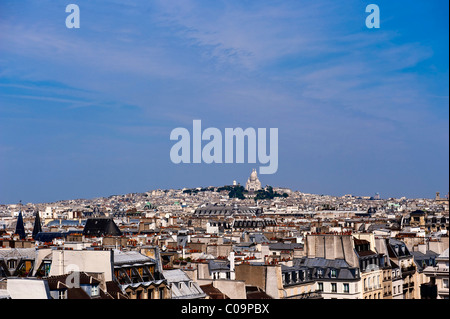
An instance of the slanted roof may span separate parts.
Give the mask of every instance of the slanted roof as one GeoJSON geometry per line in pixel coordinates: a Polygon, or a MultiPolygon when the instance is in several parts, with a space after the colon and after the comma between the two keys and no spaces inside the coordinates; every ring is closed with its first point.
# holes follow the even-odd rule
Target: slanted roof
{"type": "Polygon", "coordinates": [[[168,282],[171,284],[172,299],[185,299],[202,298],[206,296],[206,295],[199,286],[197,282],[192,281],[188,275],[184,271],[180,269],[175,269],[171,270],[167,270],[163,271],[163,275],[168,282]]]}
{"type": "Polygon", "coordinates": [[[18,234],[20,239],[24,239],[26,236],[23,219],[22,214],[22,212],[20,211],[18,216],[16,225],[15,232],[14,234],[18,234]]]}
{"type": "Polygon", "coordinates": [[[190,278],[183,270],[179,269],[174,269],[172,270],[164,270],[163,273],[164,278],[170,283],[185,281],[189,281],[191,280],[190,278]]]}
{"type": "Polygon", "coordinates": [[[68,233],[62,232],[38,232],[34,237],[34,238],[36,241],[45,242],[51,242],[54,240],[52,239],[61,238],[65,238],[67,234],[68,233]]]}
{"type": "Polygon", "coordinates": [[[32,236],[34,239],[36,235],[40,232],[42,232],[41,222],[38,210],[35,215],[35,218],[34,225],[32,233],[32,236]]]}
{"type": "Polygon", "coordinates": [[[11,297],[11,299],[51,299],[48,285],[46,280],[37,279],[31,278],[8,278],[7,283],[7,290],[11,297]]]}
{"type": "MultiPolygon", "coordinates": [[[[65,275],[51,276],[47,278],[50,290],[62,289],[64,286],[67,287],[66,283],[68,278],[71,274],[63,274],[65,275]]],[[[80,285],[99,285],[100,281],[84,272],[80,272],[76,274],[78,274],[79,282],[80,285]]],[[[69,280],[70,282],[71,280],[72,276],[69,280]]]]}
{"type": "Polygon", "coordinates": [[[258,287],[254,286],[246,286],[246,293],[247,299],[274,299],[258,287]]]}
{"type": "Polygon", "coordinates": [[[89,218],[86,222],[86,224],[83,231],[83,235],[92,236],[99,236],[97,237],[106,236],[120,236],[123,234],[115,223],[112,218],[89,218]]]}
{"type": "Polygon", "coordinates": [[[436,258],[437,261],[448,261],[449,259],[449,249],[448,247],[445,251],[438,256],[436,258]]]}
{"type": "Polygon", "coordinates": [[[202,289],[203,293],[204,292],[212,299],[230,299],[227,295],[223,293],[218,289],[211,284],[207,285],[203,285],[199,287],[202,289]]]}
{"type": "Polygon", "coordinates": [[[127,265],[131,266],[134,264],[143,264],[145,263],[156,264],[155,260],[136,251],[123,251],[115,249],[113,249],[114,266],[118,266],[127,265]]]}
{"type": "Polygon", "coordinates": [[[315,257],[317,258],[306,258],[294,259],[294,266],[298,267],[299,266],[314,267],[327,268],[327,267],[339,269],[337,268],[351,268],[351,266],[343,259],[327,259],[321,258],[315,257]]]}
{"type": "Polygon", "coordinates": [[[69,288],[67,292],[67,298],[70,299],[91,299],[89,295],[81,288],[69,288]]]}
{"type": "Polygon", "coordinates": [[[356,251],[357,254],[361,257],[373,256],[377,256],[378,255],[377,253],[370,250],[365,250],[363,251],[356,251]]]}
{"type": "Polygon", "coordinates": [[[304,245],[300,243],[272,243],[270,244],[269,245],[269,249],[272,250],[288,250],[299,249],[303,248],[304,245]]]}
{"type": "Polygon", "coordinates": [[[112,298],[117,299],[129,299],[127,295],[123,293],[119,286],[116,282],[112,281],[108,281],[104,284],[106,284],[106,288],[107,292],[112,298]]]}
{"type": "Polygon", "coordinates": [[[9,249],[1,249],[0,252],[0,259],[9,259],[13,258],[20,259],[35,259],[37,252],[36,248],[13,248],[9,249]]]}
{"type": "Polygon", "coordinates": [[[214,271],[225,270],[230,270],[230,265],[228,261],[221,261],[209,260],[208,262],[209,270],[210,272],[214,271]]]}

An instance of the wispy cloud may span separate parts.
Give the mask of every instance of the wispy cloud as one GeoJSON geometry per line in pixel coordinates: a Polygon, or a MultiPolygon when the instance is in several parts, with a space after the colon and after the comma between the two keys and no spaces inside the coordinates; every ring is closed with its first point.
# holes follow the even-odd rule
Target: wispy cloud
{"type": "MultiPolygon", "coordinates": [[[[402,5],[386,3],[382,7],[383,23],[380,30],[369,30],[364,27],[364,3],[356,0],[338,1],[237,1],[165,0],[124,2],[117,0],[80,2],[82,27],[78,30],[65,29],[65,2],[43,0],[38,2],[3,2],[0,12],[0,108],[3,133],[21,125],[30,129],[49,127],[42,135],[49,139],[57,130],[63,130],[70,141],[81,139],[86,145],[76,152],[88,150],[90,155],[77,155],[84,158],[91,156],[100,163],[103,155],[97,148],[111,152],[115,142],[126,147],[128,153],[148,142],[148,149],[157,148],[151,155],[166,165],[169,140],[163,135],[178,126],[190,127],[193,118],[200,118],[205,125],[217,127],[280,127],[281,177],[291,182],[307,173],[297,169],[298,159],[302,159],[304,167],[321,167],[338,181],[342,170],[337,164],[330,164],[330,157],[348,170],[347,162],[373,163],[375,158],[386,166],[393,162],[399,170],[398,162],[407,159],[411,169],[421,164],[412,160],[416,151],[440,150],[434,135],[448,140],[448,76],[448,62],[443,62],[442,56],[448,57],[448,47],[443,48],[437,38],[443,31],[432,26],[429,34],[418,36],[411,28],[410,16],[404,18],[397,9],[402,5]],[[295,170],[298,176],[284,172],[295,170]]],[[[28,144],[26,133],[3,135],[1,146],[28,144]]],[[[52,156],[47,139],[35,144],[52,156]]],[[[66,155],[68,163],[76,155],[71,151],[66,155]]],[[[177,177],[153,174],[174,181],[177,177]]]]}

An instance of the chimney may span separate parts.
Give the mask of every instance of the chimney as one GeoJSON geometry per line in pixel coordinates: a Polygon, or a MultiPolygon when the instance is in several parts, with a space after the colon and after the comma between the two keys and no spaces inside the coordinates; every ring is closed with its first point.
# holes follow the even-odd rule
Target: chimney
{"type": "Polygon", "coordinates": [[[427,245],[425,244],[418,244],[418,251],[424,254],[426,254],[427,249],[427,245]]]}
{"type": "Polygon", "coordinates": [[[235,258],[234,253],[232,250],[229,255],[228,259],[230,262],[230,271],[233,272],[235,271],[235,258]]]}

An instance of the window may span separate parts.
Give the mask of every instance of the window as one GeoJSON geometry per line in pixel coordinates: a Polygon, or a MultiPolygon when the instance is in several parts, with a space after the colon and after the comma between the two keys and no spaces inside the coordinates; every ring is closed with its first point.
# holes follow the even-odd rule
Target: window
{"type": "Polygon", "coordinates": [[[164,288],[159,288],[159,299],[164,299],[164,288]]]}
{"type": "Polygon", "coordinates": [[[349,293],[349,284],[348,283],[344,283],[343,285],[343,289],[344,293],[349,293]]]}
{"type": "Polygon", "coordinates": [[[148,299],[153,299],[153,289],[148,289],[148,299]]]}
{"type": "Polygon", "coordinates": [[[66,290],[59,290],[58,293],[58,299],[66,299],[66,290]]]}
{"type": "Polygon", "coordinates": [[[337,284],[336,283],[332,283],[331,286],[331,291],[333,292],[337,292],[337,284]]]}
{"type": "Polygon", "coordinates": [[[92,286],[91,289],[91,296],[98,296],[99,294],[99,289],[98,285],[94,285],[96,286],[92,286]]]}
{"type": "Polygon", "coordinates": [[[336,271],[337,270],[333,269],[331,271],[331,278],[336,278],[336,271]]]}
{"type": "Polygon", "coordinates": [[[318,291],[323,291],[323,283],[318,283],[318,291]]]}
{"type": "Polygon", "coordinates": [[[8,268],[12,269],[16,268],[16,260],[8,260],[8,268]]]}
{"type": "Polygon", "coordinates": [[[393,293],[396,294],[396,286],[393,286],[393,293]]]}
{"type": "Polygon", "coordinates": [[[294,283],[297,282],[297,272],[292,272],[292,280],[294,283]]]}
{"type": "Polygon", "coordinates": [[[449,279],[445,278],[443,280],[443,288],[449,288],[449,279]]]}

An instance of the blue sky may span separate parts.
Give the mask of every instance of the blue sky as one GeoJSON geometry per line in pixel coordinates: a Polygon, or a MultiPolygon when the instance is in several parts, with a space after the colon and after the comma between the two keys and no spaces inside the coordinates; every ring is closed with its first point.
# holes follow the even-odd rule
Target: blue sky
{"type": "Polygon", "coordinates": [[[0,0],[0,203],[45,202],[76,198],[89,198],[161,188],[176,188],[231,184],[234,179],[244,185],[255,164],[173,164],[170,160],[170,132],[177,127],[191,128],[193,119],[201,119],[203,127],[279,128],[279,168],[275,175],[259,175],[263,185],[283,186],[309,193],[337,195],[372,195],[378,192],[384,197],[433,197],[435,192],[447,193],[449,184],[448,1],[355,1],[219,1],[87,1],[14,1],[0,0]],[[367,29],[365,6],[376,2],[381,12],[381,29],[367,29]],[[80,7],[80,29],[67,29],[65,8],[71,2],[80,7]]]}

